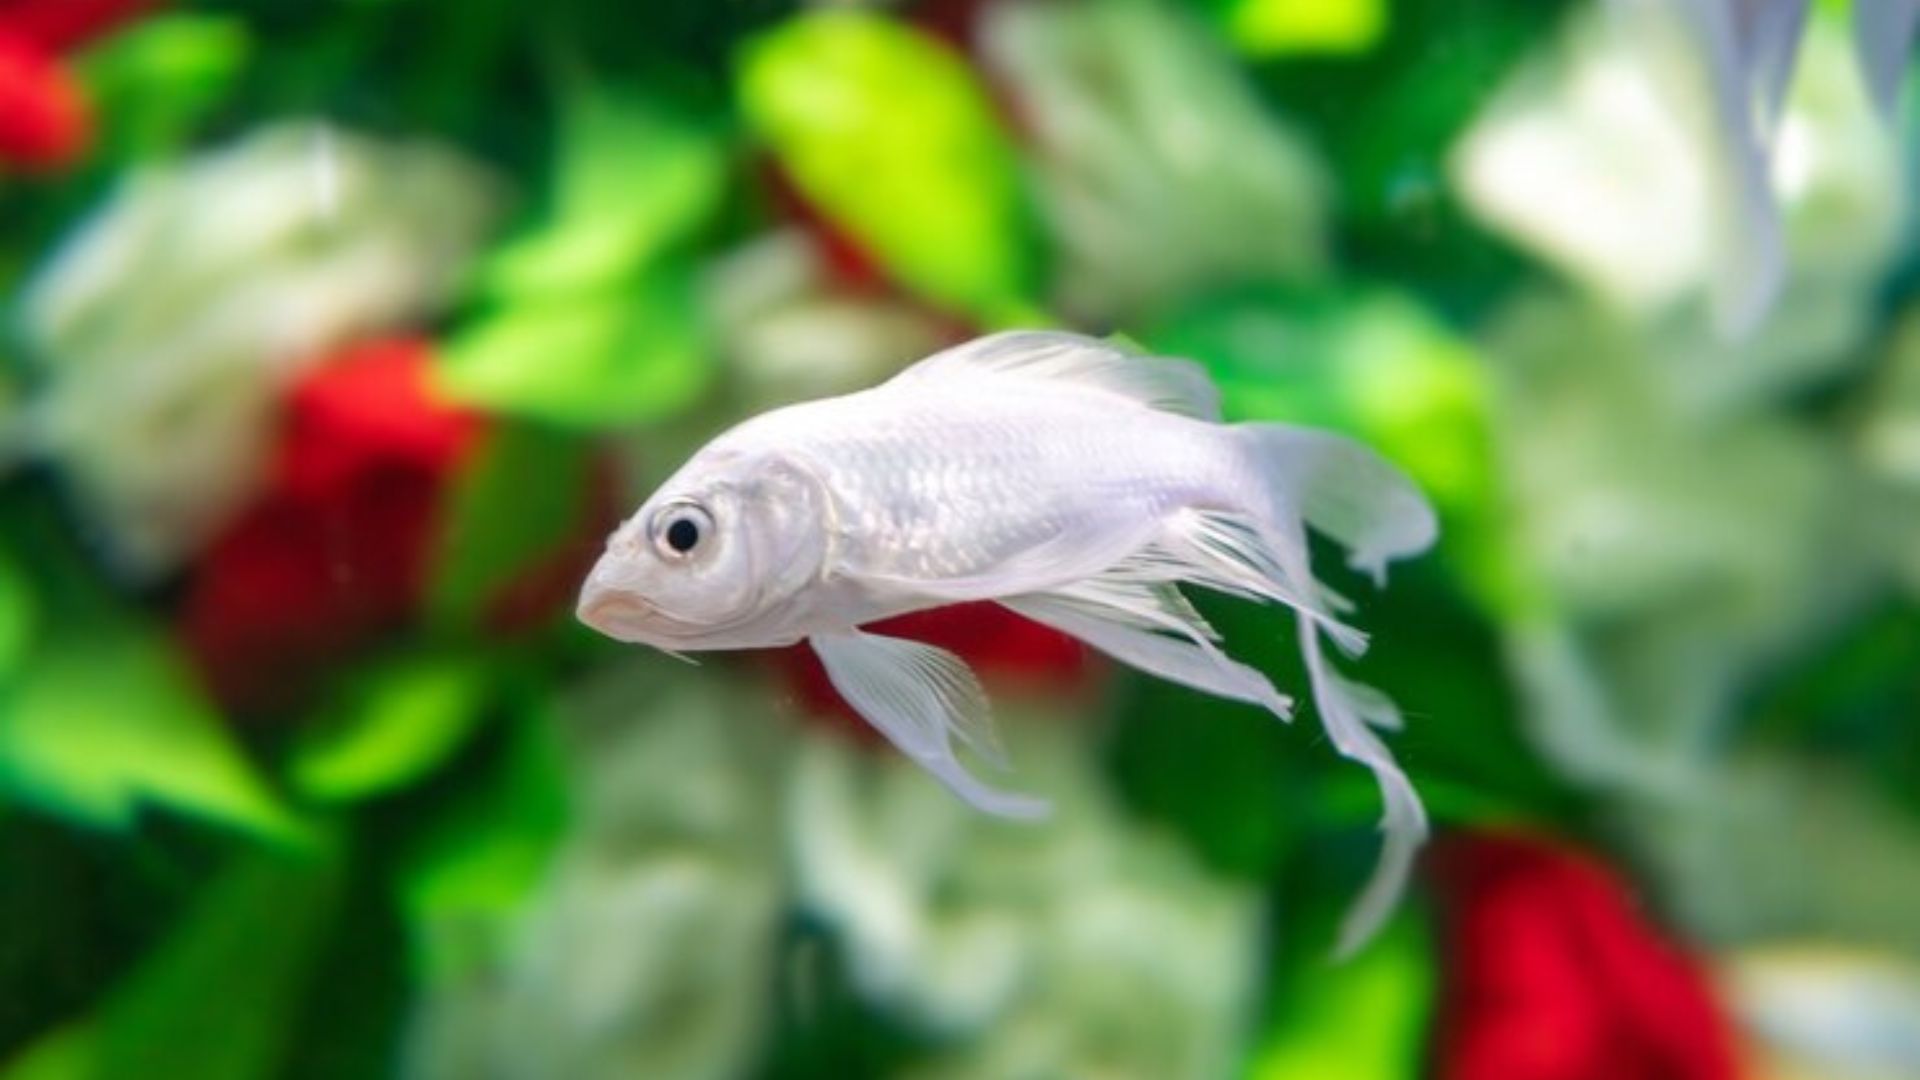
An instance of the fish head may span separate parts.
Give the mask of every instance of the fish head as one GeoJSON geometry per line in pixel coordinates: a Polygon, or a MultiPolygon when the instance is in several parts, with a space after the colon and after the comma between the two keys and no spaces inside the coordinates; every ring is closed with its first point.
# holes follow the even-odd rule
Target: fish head
{"type": "Polygon", "coordinates": [[[806,469],[772,455],[699,455],[666,483],[614,531],[582,588],[576,613],[583,623],[613,638],[672,651],[757,647],[788,643],[798,637],[789,630],[806,588],[818,579],[826,560],[827,522],[823,489],[806,469]]]}

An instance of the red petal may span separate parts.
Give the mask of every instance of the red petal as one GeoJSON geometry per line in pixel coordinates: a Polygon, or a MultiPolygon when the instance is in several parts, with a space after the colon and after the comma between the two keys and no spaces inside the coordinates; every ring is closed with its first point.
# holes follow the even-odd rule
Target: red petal
{"type": "Polygon", "coordinates": [[[0,27],[19,35],[50,52],[64,52],[110,31],[158,5],[151,0],[0,0],[0,27]]]}
{"type": "Polygon", "coordinates": [[[288,398],[288,430],[281,465],[281,486],[318,500],[337,492],[360,471],[380,463],[401,463],[437,474],[468,455],[485,423],[480,415],[437,399],[429,384],[431,345],[415,339],[392,339],[356,346],[321,364],[288,398]]]}
{"type": "Polygon", "coordinates": [[[90,140],[91,128],[88,110],[79,86],[40,46],[0,27],[0,159],[23,171],[44,172],[63,168],[79,158],[90,140]]]}
{"type": "Polygon", "coordinates": [[[1732,1035],[1706,981],[1685,956],[1635,910],[1626,887],[1604,864],[1551,842],[1513,834],[1481,834],[1442,843],[1432,862],[1445,916],[1447,960],[1437,1046],[1441,1080],[1604,1080],[1628,1076],[1650,1080],[1733,1080],[1738,1074],[1732,1035]]]}
{"type": "Polygon", "coordinates": [[[210,686],[227,706],[243,711],[279,710],[297,702],[328,666],[410,620],[422,595],[440,499],[452,471],[481,433],[481,419],[433,400],[426,385],[427,346],[417,341],[390,341],[358,347],[317,368],[288,400],[278,465],[268,491],[213,543],[189,580],[181,612],[182,632],[210,686]]]}

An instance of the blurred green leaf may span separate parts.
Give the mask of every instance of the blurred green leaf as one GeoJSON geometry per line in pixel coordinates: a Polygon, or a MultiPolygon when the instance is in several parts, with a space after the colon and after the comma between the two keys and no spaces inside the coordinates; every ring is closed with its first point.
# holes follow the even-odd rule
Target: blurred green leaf
{"type": "Polygon", "coordinates": [[[577,536],[590,511],[595,462],[592,448],[580,438],[529,424],[496,423],[473,464],[461,472],[442,512],[441,550],[434,561],[428,603],[430,617],[441,626],[473,625],[485,618],[488,606],[515,577],[577,536]]]}
{"type": "Polygon", "coordinates": [[[245,24],[238,18],[208,14],[168,13],[144,17],[81,54],[76,70],[105,126],[102,138],[110,157],[144,158],[167,152],[185,143],[210,113],[232,93],[253,49],[245,24]]]}
{"type": "Polygon", "coordinates": [[[1335,965],[1308,963],[1296,966],[1288,989],[1273,1006],[1278,1016],[1265,1033],[1247,1071],[1252,1080],[1298,1080],[1335,1076],[1348,1080],[1399,1080],[1420,1075],[1434,995],[1434,948],[1413,917],[1403,914],[1351,961],[1335,965]]]}
{"type": "Polygon", "coordinates": [[[693,282],[688,267],[675,266],[655,271],[630,288],[560,300],[514,303],[456,338],[442,353],[435,377],[450,399],[504,413],[575,428],[626,426],[664,419],[693,402],[709,383],[714,372],[697,318],[693,282]]]}
{"type": "Polygon", "coordinates": [[[724,152],[718,133],[708,125],[633,92],[578,81],[564,91],[551,206],[545,219],[510,242],[483,269],[476,282],[483,310],[444,350],[436,371],[444,391],[456,400],[507,414],[578,428],[625,426],[659,420],[687,406],[706,387],[713,374],[689,261],[674,251],[713,218],[725,189],[724,152]]]}
{"type": "Polygon", "coordinates": [[[528,893],[542,878],[567,819],[564,765],[551,717],[541,709],[514,717],[483,771],[437,810],[415,841],[399,881],[402,906],[415,933],[421,961],[430,978],[452,977],[497,954],[528,893]]]}
{"type": "Polygon", "coordinates": [[[686,240],[714,217],[726,187],[726,162],[721,141],[712,127],[637,94],[610,89],[594,82],[573,84],[562,98],[550,220],[506,245],[482,273],[481,291],[513,302],[598,288],[628,277],[686,240]]]}
{"type": "Polygon", "coordinates": [[[35,600],[19,567],[14,561],[0,553],[0,687],[4,687],[8,679],[27,655],[36,623],[35,600]]]}
{"type": "Polygon", "coordinates": [[[245,854],[215,881],[176,931],[115,990],[95,1017],[54,1032],[8,1070],[6,1080],[79,1080],[96,1077],[192,1077],[196,1080],[248,1080],[279,1075],[293,1012],[338,890],[337,870],[331,857],[287,855],[257,851],[245,854]]]}
{"type": "MultiPolygon", "coordinates": [[[[1137,810],[1170,826],[1214,868],[1245,878],[1264,879],[1296,843],[1315,796],[1311,762],[1299,734],[1259,708],[1209,697],[1157,679],[1129,677],[1129,692],[1122,702],[1111,750],[1120,787],[1137,810]]],[[[1235,639],[1229,643],[1237,659],[1254,662],[1256,657],[1235,639]]],[[[1275,619],[1265,627],[1269,635],[1280,629],[1275,619]]]]}
{"type": "Polygon", "coordinates": [[[455,751],[485,714],[491,687],[486,658],[476,654],[408,656],[378,665],[344,685],[316,723],[304,732],[290,765],[290,779],[299,790],[315,799],[328,802],[363,799],[406,787],[426,775],[455,751]]]}
{"type": "Polygon", "coordinates": [[[132,620],[95,622],[68,630],[38,647],[0,698],[0,791],[83,823],[118,829],[131,827],[141,804],[149,802],[273,839],[298,840],[304,828],[255,772],[164,641],[132,620]]]}
{"type": "Polygon", "coordinates": [[[840,7],[797,16],[751,41],[742,55],[739,86],[743,111],[802,193],[903,283],[931,300],[991,324],[1028,316],[1037,276],[1032,226],[1013,151],[984,89],[963,60],[933,38],[882,15],[840,7]]]}
{"type": "Polygon", "coordinates": [[[0,1080],[86,1080],[98,1076],[96,1042],[93,1026],[83,1021],[63,1026],[43,1035],[30,1046],[0,1067],[0,1080]]]}
{"type": "Polygon", "coordinates": [[[276,1076],[291,1015],[338,892],[338,869],[330,857],[293,859],[270,853],[252,853],[223,873],[179,929],[109,1002],[98,1042],[100,1076],[189,1076],[209,1080],[276,1076]]]}
{"type": "Polygon", "coordinates": [[[21,499],[0,505],[0,561],[34,568],[31,579],[13,578],[0,566],[0,589],[26,587],[22,602],[38,613],[32,639],[10,675],[0,676],[0,796],[23,801],[78,822],[111,829],[131,828],[142,805],[150,803],[268,838],[294,843],[309,839],[306,826],[284,805],[241,751],[167,639],[110,595],[84,564],[58,517],[43,500],[21,499]]]}
{"type": "Polygon", "coordinates": [[[1252,57],[1263,58],[1292,54],[1350,54],[1364,52],[1379,43],[1388,28],[1390,14],[1387,0],[1229,0],[1217,6],[1229,38],[1240,51],[1252,57]]]}

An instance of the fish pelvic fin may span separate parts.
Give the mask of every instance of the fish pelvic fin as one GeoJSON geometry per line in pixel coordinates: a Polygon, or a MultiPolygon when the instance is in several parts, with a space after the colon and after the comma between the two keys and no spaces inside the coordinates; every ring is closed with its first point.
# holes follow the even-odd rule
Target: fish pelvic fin
{"type": "Polygon", "coordinates": [[[1062,331],[1018,330],[988,335],[935,354],[902,371],[892,382],[903,385],[925,384],[949,379],[987,375],[1005,378],[1059,382],[1100,391],[1151,408],[1209,421],[1220,420],[1219,392],[1200,366],[1188,360],[1144,355],[1119,343],[1062,331]]]}
{"type": "Polygon", "coordinates": [[[1014,819],[1039,819],[1051,809],[1045,800],[992,787],[970,773],[955,754],[955,739],[992,763],[1004,766],[1005,758],[991,723],[989,702],[974,673],[958,656],[937,647],[903,639],[851,630],[814,634],[808,639],[832,683],[849,705],[897,747],[966,802],[987,813],[1014,819]]]}

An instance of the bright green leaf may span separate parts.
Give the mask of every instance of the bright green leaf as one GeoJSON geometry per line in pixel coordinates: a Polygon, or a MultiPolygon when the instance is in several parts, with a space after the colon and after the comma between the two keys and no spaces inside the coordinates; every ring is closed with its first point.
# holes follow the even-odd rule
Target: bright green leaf
{"type": "Polygon", "coordinates": [[[711,127],[640,96],[588,83],[571,88],[562,103],[552,211],[549,220],[505,246],[482,274],[481,291],[509,303],[583,289],[596,290],[632,277],[713,219],[724,191],[726,163],[721,142],[711,127]]]}
{"type": "Polygon", "coordinates": [[[247,763],[169,655],[158,644],[137,634],[110,631],[86,643],[36,653],[0,709],[0,790],[84,822],[115,828],[129,827],[140,802],[150,801],[262,834],[284,836],[296,831],[296,824],[247,763]]]}
{"type": "Polygon", "coordinates": [[[65,633],[36,649],[0,702],[0,792],[85,823],[112,828],[129,828],[141,803],[151,802],[270,838],[300,839],[301,825],[251,767],[164,641],[137,624],[115,621],[91,625],[76,633],[65,633]]]}
{"type": "Polygon", "coordinates": [[[300,791],[320,801],[348,801],[395,791],[421,779],[457,749],[486,712],[491,684],[484,658],[476,655],[444,656],[410,656],[375,667],[347,684],[302,740],[290,765],[291,780],[300,791]]]}
{"type": "Polygon", "coordinates": [[[1229,38],[1243,53],[1260,58],[1303,53],[1350,54],[1363,53],[1379,43],[1388,28],[1389,12],[1387,0],[1228,0],[1222,13],[1229,38]]]}
{"type": "Polygon", "coordinates": [[[143,157],[171,150],[190,139],[199,123],[233,91],[252,50],[244,22],[236,18],[205,14],[172,13],[145,17],[84,53],[77,70],[105,124],[104,140],[114,156],[143,157]]]}
{"type": "Polygon", "coordinates": [[[566,820],[566,785],[561,754],[551,717],[538,711],[515,717],[509,733],[480,780],[466,788],[425,827],[400,878],[401,900],[413,927],[422,964],[433,977],[450,976],[499,951],[530,890],[542,879],[566,820]]]}
{"type": "Polygon", "coordinates": [[[30,646],[36,618],[35,600],[18,565],[0,553],[0,686],[4,686],[9,676],[24,659],[30,646]]]}
{"type": "Polygon", "coordinates": [[[1011,145],[981,84],[959,56],[926,34],[878,14],[841,7],[797,16],[752,41],[742,57],[740,87],[743,111],[801,191],[904,284],[934,301],[992,324],[1030,308],[1037,276],[1029,215],[1011,145]]]}
{"type": "Polygon", "coordinates": [[[36,613],[32,638],[11,678],[0,679],[0,797],[22,801],[85,824],[116,829],[131,827],[142,804],[150,803],[286,842],[309,839],[305,829],[265,783],[233,740],[165,637],[122,606],[89,571],[51,507],[42,500],[24,499],[5,504],[0,516],[0,559],[15,567],[32,566],[31,578],[16,578],[0,569],[0,590],[10,581],[32,590],[26,601],[36,613]]]}
{"type": "Polygon", "coordinates": [[[480,273],[477,286],[484,310],[445,350],[436,371],[449,397],[497,412],[578,428],[625,426],[659,420],[687,406],[707,387],[712,367],[696,301],[693,266],[675,250],[713,219],[724,191],[725,159],[720,137],[710,126],[637,94],[581,82],[564,91],[552,203],[544,219],[505,246],[480,273]]]}
{"type": "Polygon", "coordinates": [[[592,451],[582,439],[532,425],[496,424],[473,464],[461,473],[443,509],[439,556],[432,561],[433,577],[428,604],[431,617],[443,626],[473,625],[486,617],[487,607],[518,574],[553,554],[577,536],[588,513],[593,475],[592,451]]]}
{"type": "Polygon", "coordinates": [[[1402,916],[1353,959],[1340,965],[1314,965],[1311,974],[1297,973],[1292,992],[1283,996],[1279,1021],[1268,1030],[1248,1072],[1256,1080],[1300,1080],[1337,1076],[1349,1080],[1403,1080],[1420,1074],[1434,992],[1434,948],[1409,916],[1402,916]]]}
{"type": "Polygon", "coordinates": [[[579,429],[640,424],[664,419],[693,402],[710,381],[713,369],[697,316],[691,272],[676,265],[654,273],[627,291],[515,303],[457,337],[445,350],[435,374],[442,389],[451,399],[493,410],[579,429]]]}

